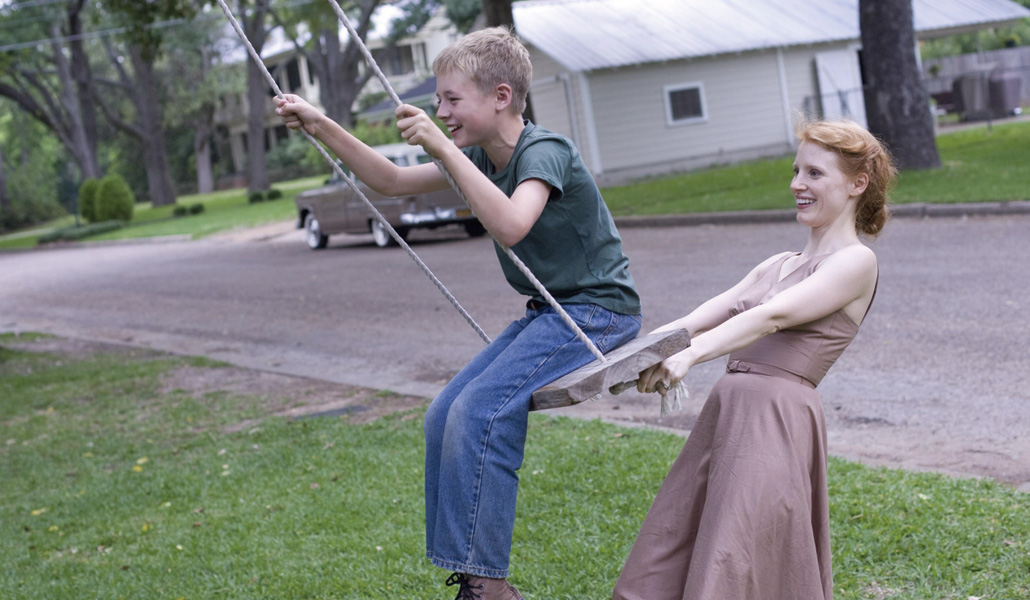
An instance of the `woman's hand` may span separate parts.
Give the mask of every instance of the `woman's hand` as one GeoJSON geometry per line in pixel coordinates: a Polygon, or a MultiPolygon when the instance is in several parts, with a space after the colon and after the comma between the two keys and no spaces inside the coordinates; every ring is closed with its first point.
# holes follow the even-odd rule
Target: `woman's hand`
{"type": "Polygon", "coordinates": [[[637,384],[638,391],[642,393],[664,393],[675,386],[683,378],[694,363],[690,356],[688,348],[639,373],[637,384]]]}
{"type": "Polygon", "coordinates": [[[426,112],[416,107],[407,104],[397,107],[395,114],[398,120],[397,125],[402,137],[411,145],[421,145],[432,157],[441,158],[446,150],[455,147],[453,143],[443,132],[426,112]]]}
{"type": "Polygon", "coordinates": [[[319,122],[325,116],[311,105],[295,94],[285,94],[282,98],[278,97],[272,98],[277,108],[275,114],[279,115],[284,125],[291,129],[297,130],[303,127],[310,135],[316,135],[320,128],[319,122]]]}

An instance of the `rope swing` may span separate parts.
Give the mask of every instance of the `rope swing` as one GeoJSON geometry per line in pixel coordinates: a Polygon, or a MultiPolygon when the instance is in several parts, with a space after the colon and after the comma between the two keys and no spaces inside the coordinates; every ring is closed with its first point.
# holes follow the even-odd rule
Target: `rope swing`
{"type": "MultiPolygon", "coordinates": [[[[392,238],[403,248],[419,267],[470,325],[488,345],[491,341],[489,337],[447,289],[367,198],[354,181],[329,154],[327,150],[311,135],[301,127],[301,131],[310,143],[315,146],[336,173],[364,203],[377,221],[382,224],[392,238]]],[[[284,95],[232,13],[224,0],[218,0],[221,9],[246,47],[250,56],[261,69],[266,79],[278,97],[284,99],[284,95]]]]}
{"type": "MultiPolygon", "coordinates": [[[[318,141],[301,127],[306,138],[315,146],[336,172],[362,200],[373,215],[425,273],[484,340],[489,343],[490,339],[451,294],[365,196],[350,177],[346,174],[318,141]]],[[[575,334],[601,363],[606,362],[606,358],[532,273],[510,248],[493,239],[497,244],[575,334]]],[[[336,0],[328,0],[353,41],[357,44],[365,59],[396,106],[400,106],[402,102],[336,0]]],[[[284,98],[283,93],[227,6],[225,0],[218,0],[220,7],[247,48],[252,59],[259,65],[272,88],[279,97],[284,98]]],[[[439,159],[433,157],[434,163],[463,201],[468,205],[465,195],[439,159]]]]}

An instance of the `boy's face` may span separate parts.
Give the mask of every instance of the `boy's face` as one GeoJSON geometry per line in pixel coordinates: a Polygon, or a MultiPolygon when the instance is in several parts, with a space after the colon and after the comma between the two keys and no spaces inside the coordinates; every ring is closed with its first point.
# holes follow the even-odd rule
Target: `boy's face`
{"type": "Polygon", "coordinates": [[[495,128],[498,104],[493,96],[482,94],[474,83],[458,71],[450,71],[437,75],[437,117],[447,126],[456,145],[460,148],[481,145],[490,138],[495,128]]]}

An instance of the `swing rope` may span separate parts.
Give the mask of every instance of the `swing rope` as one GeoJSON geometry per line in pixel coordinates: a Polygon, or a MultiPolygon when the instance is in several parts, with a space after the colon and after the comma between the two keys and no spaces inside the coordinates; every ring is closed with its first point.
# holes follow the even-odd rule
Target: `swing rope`
{"type": "MultiPolygon", "coordinates": [[[[469,324],[487,344],[491,342],[490,338],[459,303],[443,284],[431,271],[368,199],[352,179],[329,154],[327,150],[309,133],[301,127],[302,134],[315,146],[337,174],[355,193],[364,203],[379,223],[381,223],[393,239],[400,245],[469,324]]],[[[251,57],[261,68],[267,80],[279,98],[284,98],[284,94],[270,73],[246,35],[226,4],[224,0],[218,0],[221,9],[246,47],[251,57]]]]}
{"type": "MultiPolygon", "coordinates": [[[[512,249],[499,242],[493,238],[498,245],[574,333],[579,340],[583,342],[595,357],[602,363],[606,361],[605,357],[529,269],[517,256],[512,249]]],[[[403,104],[370,52],[342,9],[337,0],[328,0],[339,19],[364,56],[367,64],[373,71],[397,108],[403,104]]],[[[438,158],[433,157],[433,162],[461,199],[471,208],[463,191],[438,158]]]]}

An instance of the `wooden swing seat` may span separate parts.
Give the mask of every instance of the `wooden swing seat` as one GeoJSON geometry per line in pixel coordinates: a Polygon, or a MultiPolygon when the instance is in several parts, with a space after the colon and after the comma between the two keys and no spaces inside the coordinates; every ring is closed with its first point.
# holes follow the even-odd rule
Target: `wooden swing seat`
{"type": "Polygon", "coordinates": [[[606,355],[606,362],[596,360],[535,391],[531,397],[530,411],[562,407],[600,398],[615,385],[638,379],[639,372],[689,347],[690,337],[686,328],[639,336],[606,355]]]}

